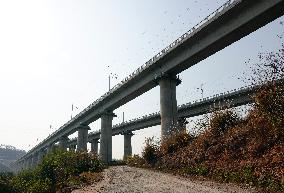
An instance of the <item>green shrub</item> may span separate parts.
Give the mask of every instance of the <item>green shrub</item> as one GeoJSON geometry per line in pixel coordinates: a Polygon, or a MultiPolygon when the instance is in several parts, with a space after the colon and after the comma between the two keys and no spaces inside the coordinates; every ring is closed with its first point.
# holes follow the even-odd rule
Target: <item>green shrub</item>
{"type": "Polygon", "coordinates": [[[208,174],[208,170],[206,166],[200,165],[199,166],[195,168],[195,171],[197,175],[201,175],[204,176],[208,174]]]}
{"type": "Polygon", "coordinates": [[[263,117],[271,123],[273,127],[273,131],[275,136],[279,138],[284,136],[284,126],[283,128],[284,122],[284,82],[282,79],[282,81],[275,83],[277,82],[272,82],[270,83],[266,86],[260,89],[258,93],[254,96],[256,113],[257,111],[258,115],[258,117],[263,117]]]}
{"type": "Polygon", "coordinates": [[[228,175],[228,180],[229,182],[233,182],[237,183],[241,182],[241,176],[239,172],[229,172],[228,175]]]}
{"type": "Polygon", "coordinates": [[[27,192],[28,188],[31,184],[33,182],[37,180],[38,176],[35,171],[31,170],[24,170],[19,173],[13,178],[13,182],[12,182],[15,189],[19,192],[27,192]]]}
{"type": "Polygon", "coordinates": [[[16,191],[14,192],[33,193],[52,193],[66,191],[70,189],[69,186],[73,186],[88,182],[96,175],[91,173],[103,171],[104,166],[101,160],[99,160],[97,156],[93,154],[89,154],[86,152],[76,152],[66,151],[58,149],[52,152],[45,156],[43,160],[35,169],[31,170],[25,170],[16,175],[12,180],[12,184],[16,191]],[[82,173],[87,175],[80,176],[82,173]]]}
{"type": "Polygon", "coordinates": [[[80,152],[66,151],[58,149],[59,150],[54,151],[46,156],[38,167],[39,172],[43,178],[43,179],[48,178],[51,182],[54,189],[60,189],[64,187],[68,184],[68,180],[73,176],[77,176],[84,172],[101,172],[105,166],[104,165],[101,160],[98,159],[97,155],[93,154],[89,154],[86,152],[80,152]]]}
{"type": "Polygon", "coordinates": [[[25,193],[50,193],[52,192],[52,188],[51,183],[49,179],[43,179],[45,180],[39,179],[32,181],[28,184],[28,186],[25,191],[22,192],[25,193]]]}
{"type": "Polygon", "coordinates": [[[209,172],[208,168],[207,167],[203,165],[200,165],[195,167],[189,166],[185,167],[180,170],[181,172],[181,173],[185,174],[194,175],[199,175],[206,176],[209,172]]]}
{"type": "Polygon", "coordinates": [[[145,146],[142,152],[142,157],[145,159],[146,163],[150,164],[151,166],[155,166],[154,165],[157,161],[159,152],[158,151],[158,146],[156,142],[155,142],[153,137],[151,138],[147,138],[145,141],[145,146]]]}
{"type": "Polygon", "coordinates": [[[13,177],[12,183],[14,188],[16,192],[29,193],[49,193],[53,192],[52,189],[52,187],[50,179],[47,178],[43,179],[39,172],[37,171],[39,170],[25,170],[15,175],[17,176],[13,177]]]}
{"type": "Polygon", "coordinates": [[[11,173],[0,173],[0,192],[3,193],[1,192],[6,193],[12,193],[16,191],[14,189],[12,183],[13,174],[11,173]]]}
{"type": "Polygon", "coordinates": [[[254,182],[254,178],[255,178],[253,174],[254,170],[253,167],[249,166],[245,166],[247,167],[244,167],[242,173],[243,181],[247,183],[254,182]]]}

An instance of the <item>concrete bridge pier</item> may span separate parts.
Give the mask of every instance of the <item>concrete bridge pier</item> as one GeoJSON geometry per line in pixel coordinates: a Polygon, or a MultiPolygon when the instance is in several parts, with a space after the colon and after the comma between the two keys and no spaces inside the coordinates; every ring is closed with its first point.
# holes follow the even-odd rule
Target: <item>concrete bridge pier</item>
{"type": "Polygon", "coordinates": [[[48,145],[46,149],[46,153],[49,154],[51,151],[52,153],[53,148],[53,144],[49,144],[51,145],[48,145]]]}
{"type": "Polygon", "coordinates": [[[13,170],[14,172],[18,172],[24,169],[23,164],[18,165],[14,166],[13,170]]]}
{"type": "Polygon", "coordinates": [[[24,159],[23,164],[23,169],[27,169],[28,167],[28,159],[26,159],[28,158],[24,159]]]}
{"type": "Polygon", "coordinates": [[[98,154],[98,147],[99,139],[95,139],[91,141],[91,152],[93,153],[98,154]]]}
{"type": "Polygon", "coordinates": [[[23,164],[19,171],[21,171],[27,169],[27,163],[25,159],[23,162],[23,164]]]}
{"type": "Polygon", "coordinates": [[[69,146],[69,151],[76,151],[76,144],[73,144],[69,146]]]}
{"type": "Polygon", "coordinates": [[[161,124],[161,138],[162,140],[170,136],[170,134],[176,130],[177,122],[177,111],[176,90],[176,86],[180,84],[181,80],[176,77],[177,76],[163,75],[158,81],[160,88],[160,104],[161,124]]]}
{"type": "Polygon", "coordinates": [[[28,169],[32,167],[32,157],[30,157],[32,156],[28,157],[27,163],[27,167],[28,169]]]}
{"type": "Polygon", "coordinates": [[[30,168],[35,168],[38,163],[38,153],[36,153],[32,155],[32,167],[30,168]]]}
{"type": "Polygon", "coordinates": [[[69,139],[67,136],[64,136],[60,138],[59,143],[59,148],[60,148],[64,150],[68,149],[67,148],[67,144],[69,139]]]}
{"type": "Polygon", "coordinates": [[[87,151],[88,135],[88,130],[90,130],[90,127],[85,125],[80,125],[82,126],[78,127],[78,131],[77,146],[77,151],[87,151]]]}
{"type": "Polygon", "coordinates": [[[25,167],[25,161],[24,160],[19,164],[17,165],[16,172],[23,170],[25,167]]]}
{"type": "Polygon", "coordinates": [[[101,119],[101,131],[100,156],[103,162],[104,161],[106,163],[110,163],[112,160],[112,123],[113,117],[117,116],[114,113],[110,112],[106,112],[102,114],[101,119]]]}
{"type": "Polygon", "coordinates": [[[17,164],[18,163],[14,163],[16,164],[16,170],[14,171],[18,171],[23,170],[24,166],[24,161],[20,161],[22,162],[17,164]]]}
{"type": "Polygon", "coordinates": [[[132,155],[132,151],[131,138],[134,134],[131,132],[127,132],[123,134],[124,136],[124,154],[123,159],[126,160],[128,156],[131,156],[132,155]]]}
{"type": "Polygon", "coordinates": [[[23,163],[23,170],[26,170],[28,167],[28,160],[25,159],[23,163]]]}
{"type": "Polygon", "coordinates": [[[44,153],[42,149],[38,151],[40,152],[37,153],[37,164],[40,164],[42,162],[44,155],[44,153]]]}
{"type": "MultiPolygon", "coordinates": [[[[60,146],[59,147],[60,143],[56,144],[52,144],[52,147],[51,151],[53,151],[59,148],[60,146]]],[[[69,140],[69,139],[68,138],[68,140],[69,140]]]]}

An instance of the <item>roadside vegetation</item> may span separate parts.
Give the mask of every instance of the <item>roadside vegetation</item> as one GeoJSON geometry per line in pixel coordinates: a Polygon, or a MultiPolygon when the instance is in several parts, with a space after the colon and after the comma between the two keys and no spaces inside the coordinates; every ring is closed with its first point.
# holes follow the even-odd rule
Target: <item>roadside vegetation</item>
{"type": "Polygon", "coordinates": [[[152,168],[183,175],[199,175],[225,182],[245,183],[251,185],[263,188],[268,192],[284,192],[284,82],[279,86],[273,85],[273,83],[266,87],[261,89],[255,97],[255,104],[246,117],[242,118],[233,110],[225,110],[214,112],[207,123],[203,124],[208,126],[204,131],[195,136],[187,132],[176,133],[160,144],[152,138],[146,139],[144,149],[142,153],[142,157],[135,155],[127,159],[128,165],[133,166],[152,168]]]}
{"type": "Polygon", "coordinates": [[[254,103],[244,118],[233,109],[229,109],[216,111],[210,115],[209,119],[205,118],[200,120],[196,126],[200,131],[198,134],[187,132],[176,133],[161,143],[153,138],[150,138],[145,141],[145,146],[141,156],[135,155],[128,157],[127,164],[131,166],[151,168],[186,176],[204,176],[208,178],[224,182],[230,182],[246,184],[258,187],[264,192],[284,192],[284,80],[284,45],[277,53],[259,54],[260,63],[252,64],[253,76],[250,80],[258,84],[265,84],[253,97],[254,103]]]}
{"type": "Polygon", "coordinates": [[[105,165],[99,160],[97,155],[84,152],[79,152],[65,151],[58,149],[45,156],[42,162],[37,167],[33,169],[25,170],[15,175],[8,173],[4,173],[0,174],[0,192],[11,193],[68,193],[77,188],[83,185],[91,184],[95,181],[98,181],[102,179],[102,176],[100,172],[104,169],[105,165]]]}

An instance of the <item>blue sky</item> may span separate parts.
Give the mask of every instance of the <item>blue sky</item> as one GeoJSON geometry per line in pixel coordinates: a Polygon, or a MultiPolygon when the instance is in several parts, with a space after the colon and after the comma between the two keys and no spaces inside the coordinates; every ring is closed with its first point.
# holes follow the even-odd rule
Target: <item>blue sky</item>
{"type": "MultiPolygon", "coordinates": [[[[0,101],[0,143],[12,145],[27,150],[31,148],[70,119],[72,103],[79,109],[73,112],[73,116],[108,90],[108,74],[113,73],[118,74],[118,79],[110,79],[113,86],[152,57],[156,53],[192,27],[224,3],[226,1],[198,0],[142,0],[108,0],[104,1],[92,0],[10,0],[0,2],[0,86],[1,90],[0,101]]],[[[237,78],[244,77],[243,73],[249,76],[249,68],[244,63],[250,58],[255,62],[259,52],[273,51],[280,47],[281,42],[277,35],[282,34],[284,26],[279,23],[284,20],[282,17],[181,73],[182,84],[177,87],[177,103],[181,104],[201,98],[201,94],[198,89],[203,83],[204,97],[243,86],[244,82],[237,78]]],[[[114,124],[122,121],[122,112],[125,112],[126,120],[159,110],[159,88],[157,87],[116,110],[118,117],[113,120],[114,124]]],[[[133,138],[133,153],[140,153],[145,136],[159,136],[160,132],[159,127],[154,127],[137,131],[133,138]]],[[[113,137],[113,156],[121,159],[123,151],[123,136],[113,137]]],[[[98,130],[100,126],[100,119],[91,125],[92,131],[98,130]]]]}

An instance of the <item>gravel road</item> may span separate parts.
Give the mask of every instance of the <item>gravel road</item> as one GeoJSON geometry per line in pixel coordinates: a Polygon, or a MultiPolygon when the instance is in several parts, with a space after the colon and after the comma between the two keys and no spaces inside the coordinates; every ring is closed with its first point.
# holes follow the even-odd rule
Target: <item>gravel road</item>
{"type": "Polygon", "coordinates": [[[258,191],[250,189],[245,189],[232,184],[226,184],[208,181],[194,180],[188,178],[184,178],[172,175],[154,171],[137,168],[130,167],[126,166],[116,166],[108,168],[104,172],[104,179],[97,183],[79,190],[74,190],[72,193],[136,193],[200,193],[225,193],[229,192],[242,193],[253,193],[258,191]]]}

